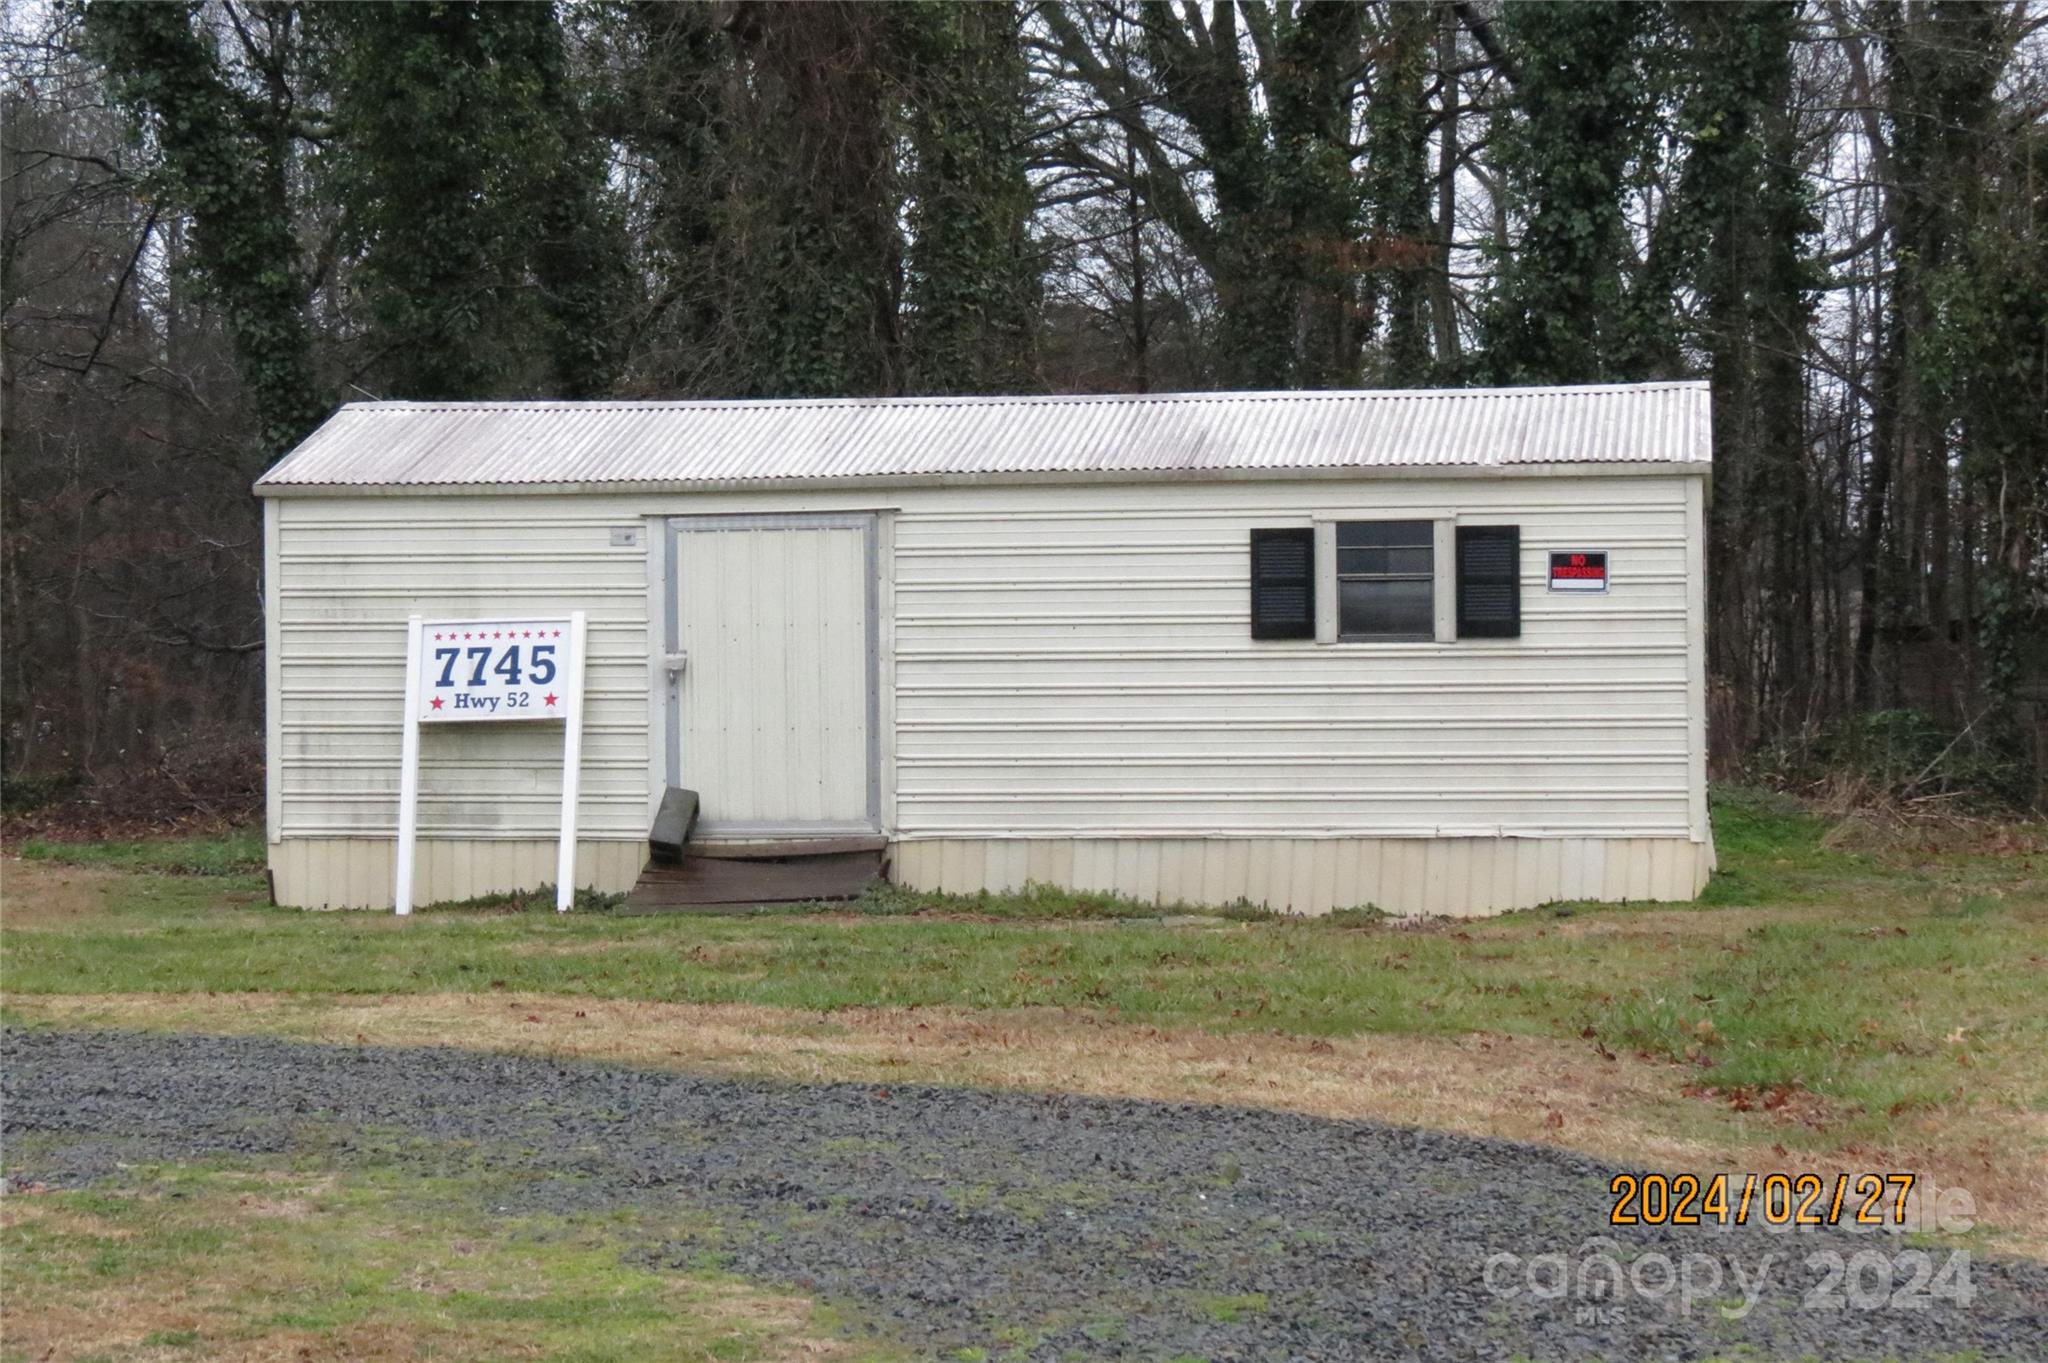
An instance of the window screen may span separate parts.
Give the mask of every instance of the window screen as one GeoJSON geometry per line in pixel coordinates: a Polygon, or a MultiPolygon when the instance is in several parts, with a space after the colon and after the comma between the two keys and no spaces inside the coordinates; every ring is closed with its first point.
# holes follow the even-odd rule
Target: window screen
{"type": "Polygon", "coordinates": [[[1427,639],[1434,637],[1434,530],[1429,521],[1339,523],[1336,530],[1340,638],[1427,639]]]}
{"type": "Polygon", "coordinates": [[[1251,637],[1255,639],[1300,639],[1315,637],[1313,530],[1308,528],[1252,529],[1250,541],[1251,563],[1251,637]]]}
{"type": "Polygon", "coordinates": [[[1456,534],[1458,562],[1457,595],[1457,621],[1459,638],[1514,638],[1520,635],[1519,600],[1519,526],[1473,526],[1459,525],[1456,534]]]}

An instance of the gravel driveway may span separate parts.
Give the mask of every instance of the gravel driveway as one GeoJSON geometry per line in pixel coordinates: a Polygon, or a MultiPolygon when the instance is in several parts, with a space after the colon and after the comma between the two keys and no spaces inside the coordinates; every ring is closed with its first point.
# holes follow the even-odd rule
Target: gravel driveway
{"type": "Polygon", "coordinates": [[[10,1031],[0,1036],[5,1137],[35,1133],[33,1161],[9,1164],[7,1174],[63,1184],[112,1175],[118,1162],[320,1151],[336,1162],[474,1160],[523,1180],[515,1211],[681,1206],[709,1228],[702,1240],[647,1244],[633,1252],[648,1263],[688,1266],[714,1250],[732,1272],[821,1296],[926,1356],[986,1347],[991,1358],[1308,1359],[1800,1358],[2048,1357],[2048,1267],[1969,1256],[1969,1305],[1910,1288],[1916,1264],[1895,1237],[1608,1228],[1610,1165],[1549,1149],[1258,1110],[950,1089],[753,1082],[433,1049],[331,1048],[263,1039],[10,1031]],[[1895,1279],[1862,1278],[1855,1299],[1829,1296],[1825,1257],[1874,1253],[1895,1279]],[[1744,1293],[1735,1272],[1761,1285],[1752,1310],[1730,1319],[1744,1293]],[[1609,1259],[1625,1280],[1619,1297],[1597,1295],[1609,1259]]]}

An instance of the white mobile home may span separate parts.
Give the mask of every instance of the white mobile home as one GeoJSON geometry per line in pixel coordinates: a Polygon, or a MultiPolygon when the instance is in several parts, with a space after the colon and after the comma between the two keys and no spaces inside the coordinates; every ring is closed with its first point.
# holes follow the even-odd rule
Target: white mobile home
{"type": "MultiPolygon", "coordinates": [[[[1686,899],[1700,891],[1713,862],[1705,788],[1703,504],[1711,450],[1704,383],[1567,388],[807,401],[367,403],[344,407],[256,484],[266,511],[269,858],[279,902],[313,907],[391,905],[408,618],[589,616],[577,879],[600,891],[627,891],[647,863],[651,818],[671,786],[698,791],[704,840],[875,839],[898,882],[953,892],[1047,884],[1187,904],[1258,903],[1302,913],[1369,904],[1400,913],[1481,914],[1569,898],[1686,899]]],[[[553,725],[432,726],[420,739],[418,896],[424,903],[532,887],[553,878],[563,738],[553,725]]]]}

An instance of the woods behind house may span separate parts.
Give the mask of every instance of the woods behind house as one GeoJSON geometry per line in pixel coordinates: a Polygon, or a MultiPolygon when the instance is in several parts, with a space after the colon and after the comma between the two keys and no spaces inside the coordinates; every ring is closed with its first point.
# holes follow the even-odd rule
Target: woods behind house
{"type": "Polygon", "coordinates": [[[260,526],[248,483],[340,402],[362,398],[785,396],[1476,385],[1710,377],[1717,439],[1709,543],[1712,728],[1717,758],[1796,776],[1856,766],[1903,795],[2038,798],[2048,584],[2048,6],[1959,0],[1800,0],[1790,3],[899,3],[9,3],[6,10],[0,305],[4,307],[4,764],[12,792],[150,770],[179,785],[255,746],[261,725],[260,526]]]}

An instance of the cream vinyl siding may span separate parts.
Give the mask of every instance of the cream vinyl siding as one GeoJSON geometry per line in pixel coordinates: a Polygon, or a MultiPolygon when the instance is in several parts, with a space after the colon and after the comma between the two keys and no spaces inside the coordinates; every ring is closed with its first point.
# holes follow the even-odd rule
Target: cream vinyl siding
{"type": "Polygon", "coordinates": [[[1050,490],[989,489],[907,504],[895,530],[896,826],[901,837],[1171,836],[1689,836],[1694,757],[1688,754],[1687,478],[1571,477],[1506,481],[1435,480],[1050,490]],[[1519,639],[1436,642],[1251,641],[1248,631],[1248,530],[1356,516],[1521,525],[1523,632],[1519,639]],[[1604,548],[1612,555],[1614,586],[1604,595],[1548,595],[1543,578],[1549,549],[1604,548]]]}
{"type": "MultiPolygon", "coordinates": [[[[395,837],[406,621],[411,612],[438,618],[589,612],[589,638],[580,829],[583,838],[645,840],[648,824],[648,649],[644,526],[573,499],[430,498],[426,499],[278,499],[274,614],[272,779],[276,812],[271,837],[395,837]],[[614,526],[635,526],[640,543],[615,549],[608,541],[614,526]]],[[[559,827],[562,730],[559,723],[422,726],[420,837],[552,838],[559,827]]]]}
{"type": "MultiPolygon", "coordinates": [[[[273,845],[269,861],[279,904],[315,909],[392,908],[394,889],[396,839],[388,834],[379,838],[294,837],[273,845]]],[[[459,902],[485,895],[532,889],[554,882],[558,847],[555,838],[423,838],[417,843],[414,897],[419,904],[459,902]]],[[[645,863],[645,843],[640,841],[578,840],[578,887],[620,895],[633,888],[645,863]]]]}
{"type": "MultiPolygon", "coordinates": [[[[581,834],[626,845],[597,877],[612,881],[644,842],[667,751],[661,610],[665,518],[729,514],[880,512],[878,601],[880,809],[906,880],[951,885],[972,859],[991,885],[1048,859],[1095,877],[1102,866],[1218,840],[1268,862],[1258,887],[1322,875],[1288,860],[1319,839],[1459,839],[1485,862],[1443,875],[1525,887],[1486,895],[1507,908],[1551,887],[1592,883],[1590,840],[1638,839],[1597,877],[1602,887],[1696,887],[1711,854],[1705,817],[1700,475],[1527,470],[1518,474],[683,492],[277,496],[272,502],[272,840],[333,840],[328,852],[273,851],[293,887],[321,882],[320,855],[346,859],[354,901],[389,904],[385,855],[344,840],[390,840],[395,828],[405,616],[591,614],[581,834]],[[1248,531],[1358,518],[1521,526],[1522,636],[1511,640],[1322,643],[1249,639],[1248,531]],[[1551,549],[1606,549],[1613,582],[1607,595],[1548,595],[1543,572],[1551,549]],[[1553,842],[1560,869],[1529,871],[1502,839],[1553,842]],[[629,526],[639,542],[615,548],[610,533],[629,526]]],[[[430,726],[423,735],[421,839],[451,844],[435,887],[453,897],[521,886],[526,869],[493,860],[485,843],[550,839],[556,830],[559,726],[430,726]]],[[[1395,890],[1366,858],[1413,857],[1405,841],[1329,854],[1346,885],[1395,890]]],[[[1172,885],[1237,882],[1227,845],[1194,861],[1176,851],[1172,885]]],[[[1325,897],[1289,893],[1272,901],[1306,911],[1325,897]]]]}

